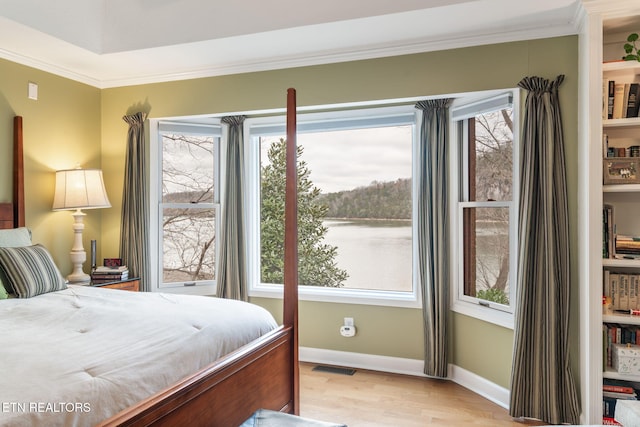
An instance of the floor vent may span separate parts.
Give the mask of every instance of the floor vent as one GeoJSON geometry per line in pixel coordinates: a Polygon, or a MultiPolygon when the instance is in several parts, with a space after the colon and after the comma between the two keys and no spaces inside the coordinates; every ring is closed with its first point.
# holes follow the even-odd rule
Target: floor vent
{"type": "Polygon", "coordinates": [[[338,374],[345,375],[354,375],[356,371],[355,369],[348,368],[344,368],[329,366],[319,365],[314,367],[312,370],[315,371],[325,372],[338,374]]]}

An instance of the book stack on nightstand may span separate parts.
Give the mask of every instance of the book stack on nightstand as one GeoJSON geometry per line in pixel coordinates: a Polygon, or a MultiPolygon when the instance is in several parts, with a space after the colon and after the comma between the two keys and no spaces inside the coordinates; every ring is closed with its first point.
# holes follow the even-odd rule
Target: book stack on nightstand
{"type": "Polygon", "coordinates": [[[91,273],[91,283],[96,284],[124,281],[129,278],[129,269],[125,266],[110,267],[104,266],[99,266],[91,273]]]}

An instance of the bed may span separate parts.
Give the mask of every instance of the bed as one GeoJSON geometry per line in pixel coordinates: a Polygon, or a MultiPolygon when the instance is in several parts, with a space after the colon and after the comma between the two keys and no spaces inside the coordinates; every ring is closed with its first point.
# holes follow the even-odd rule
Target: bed
{"type": "MultiPolygon", "coordinates": [[[[238,426],[260,408],[299,415],[297,301],[296,149],[295,90],[289,89],[287,95],[287,174],[285,220],[285,256],[283,324],[278,326],[267,311],[251,304],[213,298],[149,293],[130,293],[125,291],[69,285],[65,289],[46,292],[32,298],[0,300],[0,317],[11,332],[2,331],[3,346],[1,352],[6,372],[0,380],[0,425],[16,425],[185,426],[238,426]],[[154,311],[168,315],[152,322],[149,313],[154,311]],[[206,305],[207,316],[196,314],[195,306],[206,305]],[[211,342],[220,343],[221,334],[234,342],[212,346],[211,342]],[[15,339],[24,343],[26,347],[20,348],[4,340],[15,339]],[[240,331],[245,323],[255,323],[251,329],[240,331]],[[224,312],[240,314],[235,320],[224,312]],[[25,330],[36,322],[36,331],[25,330]],[[181,349],[191,349],[188,354],[177,353],[181,349]],[[177,326],[177,330],[169,332],[169,326],[177,326]],[[159,349],[169,350],[162,357],[159,349]],[[19,383],[9,390],[9,383],[19,383]]],[[[24,188],[22,158],[22,117],[14,119],[14,194],[12,203],[0,203],[0,229],[24,227],[24,188]]]]}

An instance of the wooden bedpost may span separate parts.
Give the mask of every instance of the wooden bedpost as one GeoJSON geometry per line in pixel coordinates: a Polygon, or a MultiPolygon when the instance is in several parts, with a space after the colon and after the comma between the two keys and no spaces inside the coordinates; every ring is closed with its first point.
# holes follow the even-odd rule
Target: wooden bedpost
{"type": "Polygon", "coordinates": [[[298,247],[297,240],[298,236],[297,225],[297,144],[296,135],[297,131],[296,116],[296,90],[291,88],[287,90],[286,163],[285,236],[284,249],[285,253],[284,266],[284,287],[283,320],[285,326],[292,326],[294,332],[292,349],[293,403],[293,413],[299,416],[299,375],[298,352],[298,247]]]}
{"type": "Polygon", "coordinates": [[[284,280],[283,324],[252,342],[222,357],[195,373],[124,410],[99,424],[102,427],[122,427],[127,426],[146,427],[160,425],[167,427],[188,425],[195,427],[226,427],[239,425],[260,408],[300,415],[300,400],[298,350],[298,298],[297,197],[296,99],[294,89],[288,89],[287,104],[286,193],[285,197],[284,280]]]}
{"type": "Polygon", "coordinates": [[[14,227],[25,227],[25,222],[24,186],[23,153],[23,139],[22,116],[14,116],[14,145],[13,168],[13,192],[14,214],[14,227]]]}

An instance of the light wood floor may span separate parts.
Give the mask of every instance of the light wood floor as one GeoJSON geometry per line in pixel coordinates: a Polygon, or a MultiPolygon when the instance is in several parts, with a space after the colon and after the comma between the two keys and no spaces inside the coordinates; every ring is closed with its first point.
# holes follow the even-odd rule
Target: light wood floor
{"type": "Polygon", "coordinates": [[[452,426],[521,427],[544,424],[532,421],[522,422],[513,420],[503,408],[451,381],[431,379],[359,370],[353,376],[313,371],[314,364],[300,363],[301,416],[319,420],[346,424],[350,427],[372,427],[391,426],[395,427],[452,426]]]}

